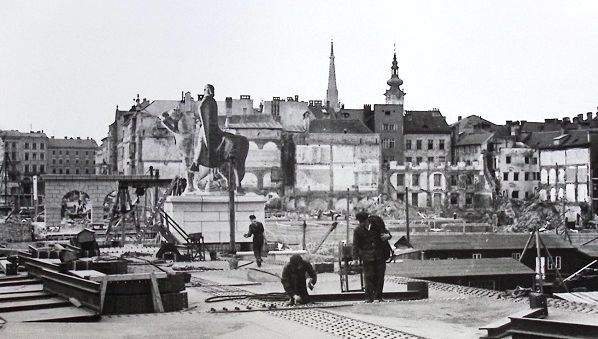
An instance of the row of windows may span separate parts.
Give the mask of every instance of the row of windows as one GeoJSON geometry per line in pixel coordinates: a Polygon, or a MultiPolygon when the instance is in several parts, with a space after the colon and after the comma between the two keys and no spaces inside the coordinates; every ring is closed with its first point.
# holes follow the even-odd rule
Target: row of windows
{"type": "MultiPolygon", "coordinates": [[[[36,153],[31,153],[31,160],[38,160],[38,154],[36,153]]],[[[25,161],[30,160],[30,153],[26,152],[24,154],[24,159],[25,161]]],[[[45,160],[45,154],[43,153],[39,153],[39,160],[45,160]]]]}
{"type": "MultiPolygon", "coordinates": [[[[519,191],[517,190],[513,190],[511,193],[511,198],[515,199],[519,199],[520,197],[519,191]]],[[[529,199],[529,198],[533,197],[533,193],[528,191],[525,191],[524,194],[525,199],[529,199]]],[[[504,196],[508,196],[508,194],[505,190],[503,193],[504,196]]]]}
{"type": "MultiPolygon", "coordinates": [[[[28,165],[24,165],[24,173],[28,174],[30,173],[38,173],[38,169],[37,165],[31,165],[31,167],[28,165]],[[30,171],[31,168],[31,172],[30,171]]],[[[39,173],[43,174],[44,172],[45,174],[45,166],[43,165],[39,165],[39,173]]]]}
{"type": "MultiPolygon", "coordinates": [[[[52,170],[52,174],[67,174],[67,175],[70,174],[70,170],[68,169],[69,168],[65,169],[64,173],[63,173],[63,169],[57,169],[59,170],[53,169],[52,170]]],[[[79,168],[75,169],[75,174],[81,174],[81,172],[79,168]]],[[[85,169],[85,174],[90,174],[90,173],[89,169],[85,169]]]]}
{"type": "MultiPolygon", "coordinates": [[[[413,191],[410,198],[409,204],[415,206],[419,206],[419,193],[413,191]]],[[[465,205],[470,206],[473,204],[474,193],[465,193],[465,205]]],[[[436,204],[439,204],[440,195],[434,194],[434,199],[426,199],[426,205],[431,208],[434,200],[436,200],[436,204]]],[[[452,194],[450,198],[452,205],[458,205],[458,194],[452,194]]],[[[397,196],[399,200],[404,201],[405,196],[404,193],[401,193],[397,196]]]]}
{"type": "MultiPolygon", "coordinates": [[[[31,149],[36,150],[38,144],[36,143],[32,143],[31,145],[31,149]]],[[[44,143],[40,143],[39,145],[39,149],[42,150],[46,149],[45,148],[45,144],[44,143]]],[[[30,148],[30,144],[27,142],[25,142],[24,145],[24,149],[28,149],[30,148]]],[[[13,143],[13,147],[15,147],[15,143],[13,143]]]]}
{"type": "MultiPolygon", "coordinates": [[[[406,139],[405,142],[405,147],[407,150],[411,150],[413,146],[412,144],[412,140],[410,139],[406,139]]],[[[428,139],[427,142],[427,149],[429,150],[433,150],[434,148],[434,140],[432,139],[428,139]]],[[[444,139],[440,139],[439,141],[438,139],[438,149],[440,150],[444,150],[445,148],[445,141],[444,139]]],[[[417,150],[421,150],[422,146],[423,140],[419,139],[417,139],[415,145],[415,149],[417,150]]]]}
{"type": "MultiPolygon", "coordinates": [[[[58,154],[61,155],[63,154],[62,150],[58,150],[58,154]]],[[[68,150],[65,150],[65,155],[69,155],[70,154],[68,150]]],[[[56,150],[52,150],[52,155],[56,155],[56,150]]],[[[79,155],[79,151],[75,151],[74,153],[75,155],[79,155]]],[[[85,151],[85,155],[89,155],[89,151],[85,151]]]]}
{"type": "MultiPolygon", "coordinates": [[[[57,159],[52,159],[52,164],[56,165],[55,164],[57,163],[57,159]]],[[[58,164],[63,164],[63,159],[58,159],[58,164]]],[[[65,159],[65,163],[68,164],[70,164],[70,159],[65,159]]],[[[85,160],[85,164],[88,165],[90,164],[90,160],[85,160]]],[[[75,164],[79,164],[79,159],[75,159],[75,164]]]]}
{"type": "MultiPolygon", "coordinates": [[[[530,164],[530,160],[531,160],[531,164],[537,164],[538,162],[538,158],[536,157],[526,157],[524,158],[525,164],[530,164]]],[[[511,156],[506,156],[505,158],[505,162],[510,165],[512,158],[511,156]]]]}
{"type": "MultiPolygon", "coordinates": [[[[420,182],[419,177],[420,179],[420,175],[419,173],[417,174],[411,174],[411,185],[414,186],[419,186],[420,182]]],[[[433,185],[437,187],[441,186],[441,174],[438,173],[433,175],[433,185]]],[[[403,173],[398,173],[397,176],[397,185],[399,186],[403,186],[404,184],[405,174],[403,173]]]]}
{"type": "MultiPolygon", "coordinates": [[[[414,163],[416,166],[420,164],[423,160],[423,158],[421,157],[415,157],[415,162],[413,162],[413,157],[405,157],[405,162],[414,163]]],[[[439,163],[447,162],[446,161],[446,157],[444,156],[439,156],[438,158],[437,156],[438,162],[439,163]]],[[[427,157],[427,162],[430,163],[435,163],[435,157],[427,157]]]]}
{"type": "Polygon", "coordinates": [[[395,139],[382,139],[382,147],[385,149],[394,149],[395,147],[395,139]]]}
{"type": "Polygon", "coordinates": [[[397,124],[392,124],[384,123],[383,126],[383,131],[397,131],[398,129],[397,124]]]}
{"type": "MultiPolygon", "coordinates": [[[[529,181],[540,180],[540,173],[538,172],[524,172],[524,177],[523,181],[529,181]]],[[[520,173],[518,172],[512,172],[513,173],[512,177],[512,181],[519,181],[520,173]]],[[[509,181],[510,175],[511,172],[505,172],[503,174],[503,181],[509,181]]]]}

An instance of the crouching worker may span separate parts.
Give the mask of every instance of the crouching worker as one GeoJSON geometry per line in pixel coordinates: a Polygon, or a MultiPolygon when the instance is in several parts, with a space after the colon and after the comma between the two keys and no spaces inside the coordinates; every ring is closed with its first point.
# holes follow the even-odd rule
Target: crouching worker
{"type": "Polygon", "coordinates": [[[317,281],[317,276],[313,267],[310,263],[305,261],[300,255],[296,254],[291,256],[290,261],[285,266],[282,273],[282,277],[281,281],[286,293],[289,295],[290,299],[287,305],[291,306],[299,304],[305,304],[309,302],[309,295],[307,290],[307,286],[312,290],[317,281]],[[306,274],[310,277],[309,281],[306,287],[306,274]]]}

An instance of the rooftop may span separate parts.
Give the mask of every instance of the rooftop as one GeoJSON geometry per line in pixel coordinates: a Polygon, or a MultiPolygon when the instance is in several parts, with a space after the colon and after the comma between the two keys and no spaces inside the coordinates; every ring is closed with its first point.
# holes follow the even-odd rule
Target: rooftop
{"type": "Polygon", "coordinates": [[[417,278],[459,277],[469,276],[506,275],[519,275],[523,274],[534,275],[534,271],[528,267],[516,260],[511,258],[482,258],[480,259],[465,259],[443,260],[417,260],[407,259],[399,261],[387,265],[387,274],[399,275],[404,277],[417,278]]]}
{"type": "Polygon", "coordinates": [[[455,146],[479,145],[481,145],[487,142],[494,134],[495,133],[487,132],[480,132],[482,133],[477,133],[465,134],[459,137],[458,141],[455,144],[455,146]]]}
{"type": "Polygon", "coordinates": [[[589,145],[588,132],[590,130],[567,130],[564,134],[560,131],[538,132],[531,133],[523,140],[529,147],[540,149],[558,149],[567,148],[584,147],[589,145]]]}
{"type": "Polygon", "coordinates": [[[372,134],[371,130],[362,122],[358,120],[340,119],[317,119],[310,122],[309,133],[337,133],[360,134],[372,134]]]}
{"type": "Polygon", "coordinates": [[[60,139],[50,138],[48,144],[48,148],[76,148],[89,149],[93,148],[94,149],[98,147],[97,142],[93,139],[84,139],[76,138],[64,139],[60,139]]]}
{"type": "Polygon", "coordinates": [[[404,121],[404,133],[407,134],[426,133],[449,134],[451,133],[451,128],[447,123],[445,117],[438,111],[406,111],[404,121]]]}
{"type": "MultiPolygon", "coordinates": [[[[410,240],[413,247],[417,249],[428,250],[468,250],[479,249],[483,250],[500,249],[515,249],[522,250],[525,246],[530,234],[524,233],[466,233],[450,234],[414,234],[410,236],[410,240]]],[[[576,247],[564,240],[560,236],[553,234],[543,234],[542,239],[548,248],[557,248],[561,249],[572,248],[576,247]]]]}

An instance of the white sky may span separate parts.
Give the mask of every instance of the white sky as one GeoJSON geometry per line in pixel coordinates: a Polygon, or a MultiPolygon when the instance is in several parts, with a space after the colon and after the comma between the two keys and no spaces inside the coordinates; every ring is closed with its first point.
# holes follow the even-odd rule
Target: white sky
{"type": "Polygon", "coordinates": [[[478,114],[498,124],[508,120],[542,120],[546,117],[564,117],[597,110],[598,100],[598,2],[594,1],[362,1],[5,1],[0,1],[0,129],[43,130],[49,135],[103,138],[114,117],[115,105],[128,109],[137,93],[149,99],[178,99],[182,90],[200,94],[205,83],[215,84],[217,100],[249,93],[257,106],[260,99],[298,95],[304,100],[324,99],[327,86],[330,37],[334,38],[339,97],[347,108],[360,108],[364,104],[383,103],[395,41],[397,45],[400,77],[404,80],[406,109],[440,109],[450,124],[460,115],[478,114]]]}

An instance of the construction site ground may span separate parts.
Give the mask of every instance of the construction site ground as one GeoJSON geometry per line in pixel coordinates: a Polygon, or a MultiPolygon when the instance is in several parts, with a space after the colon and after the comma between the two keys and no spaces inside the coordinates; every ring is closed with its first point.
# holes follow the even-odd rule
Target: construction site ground
{"type": "MultiPolygon", "coordinates": [[[[528,298],[516,299],[506,296],[502,292],[431,282],[429,286],[429,298],[421,300],[376,302],[371,304],[360,301],[337,301],[286,310],[283,301],[267,302],[247,300],[206,303],[206,298],[216,295],[232,294],[284,292],[279,277],[283,267],[280,263],[266,262],[259,270],[254,263],[232,271],[227,261],[207,261],[190,263],[177,263],[161,268],[170,269],[184,266],[198,269],[189,271],[193,277],[187,287],[190,307],[183,312],[113,316],[104,316],[97,322],[63,323],[59,322],[43,323],[11,322],[4,324],[0,330],[0,337],[11,338],[222,338],[331,338],[335,337],[356,338],[477,338],[485,333],[480,327],[529,308],[528,298]],[[262,308],[272,304],[276,305],[275,309],[262,308]],[[206,268],[219,270],[199,271],[206,268]]],[[[598,323],[598,307],[560,302],[549,302],[549,319],[598,323]]],[[[313,293],[341,293],[338,273],[323,273],[318,275],[318,282],[313,293]]],[[[388,275],[384,291],[405,291],[407,279],[388,275]]],[[[158,269],[150,265],[138,265],[134,270],[151,270],[158,269]]],[[[357,276],[353,276],[352,285],[358,284],[357,276]]],[[[241,261],[239,266],[248,262],[241,261]]]]}

